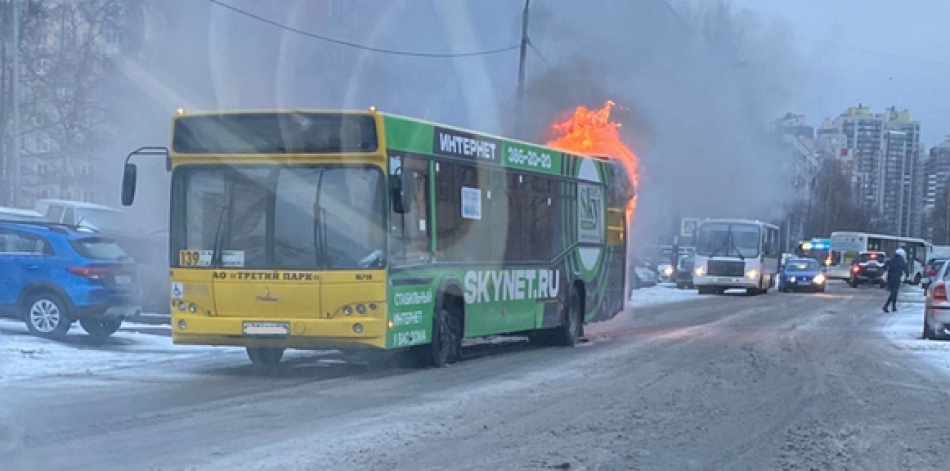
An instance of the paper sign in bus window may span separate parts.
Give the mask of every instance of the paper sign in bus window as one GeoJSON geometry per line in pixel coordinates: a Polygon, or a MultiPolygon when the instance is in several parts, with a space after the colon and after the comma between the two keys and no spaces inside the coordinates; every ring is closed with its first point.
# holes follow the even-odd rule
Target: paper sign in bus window
{"type": "Polygon", "coordinates": [[[481,190],[477,188],[461,187],[461,214],[463,218],[480,220],[482,216],[481,190]]]}

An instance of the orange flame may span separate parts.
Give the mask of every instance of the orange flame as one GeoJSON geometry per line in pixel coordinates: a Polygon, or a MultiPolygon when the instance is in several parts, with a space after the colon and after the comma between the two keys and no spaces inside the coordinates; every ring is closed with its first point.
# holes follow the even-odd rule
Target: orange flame
{"type": "MultiPolygon", "coordinates": [[[[625,168],[631,185],[636,189],[639,181],[639,164],[638,157],[622,140],[619,133],[620,123],[612,122],[610,118],[612,109],[616,103],[608,100],[602,108],[595,110],[590,110],[582,106],[578,106],[571,117],[552,125],[551,130],[558,136],[548,142],[548,146],[567,152],[591,155],[604,155],[614,159],[622,164],[625,168]]],[[[636,207],[637,197],[633,196],[626,209],[627,220],[630,221],[636,207]]]]}

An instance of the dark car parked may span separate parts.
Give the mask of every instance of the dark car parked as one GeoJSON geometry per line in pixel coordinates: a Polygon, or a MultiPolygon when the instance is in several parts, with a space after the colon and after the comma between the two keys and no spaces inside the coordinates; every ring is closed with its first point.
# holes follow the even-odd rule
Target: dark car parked
{"type": "Polygon", "coordinates": [[[111,335],[119,329],[123,320],[139,313],[139,291],[134,261],[110,238],[102,236],[94,231],[52,223],[0,221],[0,314],[24,320],[30,332],[43,337],[56,338],[64,336],[76,320],[93,337],[103,338],[111,335]]]}

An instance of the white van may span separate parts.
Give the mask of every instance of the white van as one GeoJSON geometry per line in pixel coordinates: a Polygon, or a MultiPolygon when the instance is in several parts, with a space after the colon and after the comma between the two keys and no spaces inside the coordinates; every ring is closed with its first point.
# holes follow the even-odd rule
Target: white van
{"type": "Polygon", "coordinates": [[[0,221],[15,221],[19,222],[44,221],[48,221],[44,218],[43,214],[36,211],[16,208],[0,206],[0,221]]]}
{"type": "Polygon", "coordinates": [[[51,221],[68,225],[85,227],[96,230],[108,232],[119,231],[125,232],[129,231],[129,223],[125,212],[108,206],[79,201],[55,199],[41,199],[34,206],[35,211],[41,214],[51,221]]]}

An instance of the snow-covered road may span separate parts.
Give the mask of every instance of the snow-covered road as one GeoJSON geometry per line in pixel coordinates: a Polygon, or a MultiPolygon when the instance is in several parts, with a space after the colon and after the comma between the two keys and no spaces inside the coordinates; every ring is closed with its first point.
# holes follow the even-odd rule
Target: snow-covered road
{"type": "MultiPolygon", "coordinates": [[[[213,365],[244,365],[247,361],[243,349],[182,346],[173,345],[170,338],[170,326],[125,323],[122,330],[102,344],[96,344],[78,326],[73,328],[65,341],[52,341],[29,335],[22,322],[2,318],[0,322],[0,382],[40,379],[47,377],[90,377],[103,374],[116,375],[124,374],[139,375],[187,375],[190,368],[180,368],[182,364],[194,365],[199,364],[205,369],[213,365]]],[[[633,291],[630,302],[631,307],[638,308],[686,301],[696,298],[696,290],[680,290],[669,286],[661,285],[633,291]]],[[[288,352],[288,359],[323,356],[327,353],[288,352]]]]}
{"type": "MultiPolygon", "coordinates": [[[[498,355],[486,354],[445,369],[361,368],[340,358],[304,357],[290,362],[278,375],[254,375],[240,350],[172,347],[166,339],[140,339],[141,334],[121,333],[107,353],[141,360],[139,365],[97,370],[80,378],[57,373],[33,376],[22,371],[3,383],[0,413],[0,453],[25,470],[65,469],[252,470],[609,469],[946,469],[942,450],[950,443],[950,418],[930,412],[946,407],[950,377],[938,358],[950,357],[950,343],[919,341],[922,298],[913,288],[905,289],[898,314],[881,313],[884,291],[835,286],[823,294],[788,294],[707,296],[661,287],[635,292],[634,309],[611,321],[588,326],[594,341],[579,349],[517,347],[498,355]]],[[[5,343],[39,344],[58,359],[88,348],[76,339],[61,347],[14,336],[5,343]]]]}

